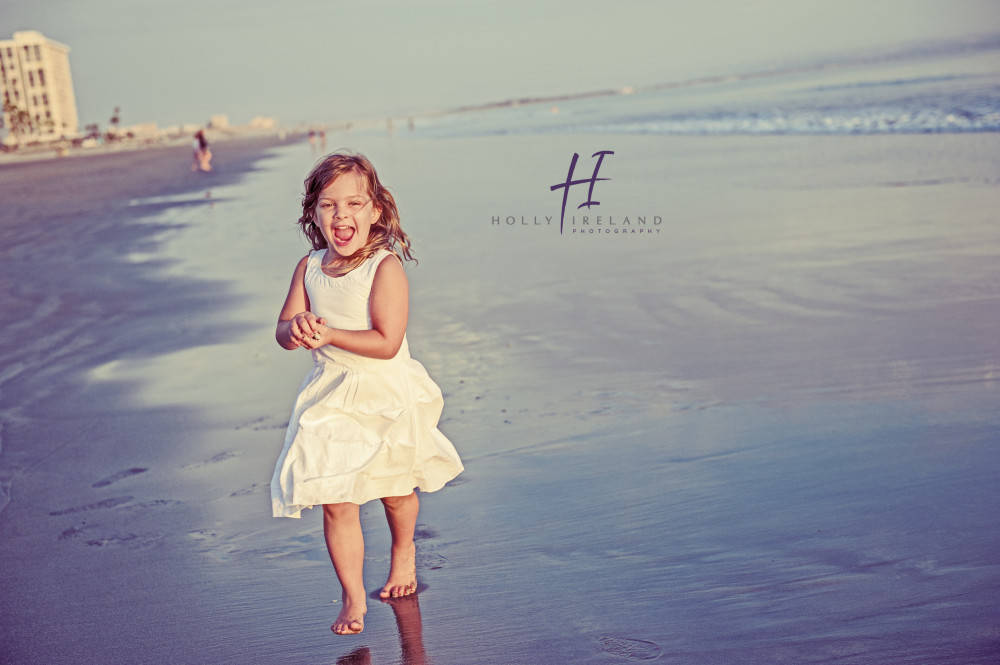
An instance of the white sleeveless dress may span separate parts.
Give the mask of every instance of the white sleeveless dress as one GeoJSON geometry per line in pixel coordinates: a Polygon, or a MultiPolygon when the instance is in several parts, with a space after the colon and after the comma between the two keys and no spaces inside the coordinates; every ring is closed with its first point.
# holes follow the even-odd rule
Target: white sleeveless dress
{"type": "MultiPolygon", "coordinates": [[[[441,392],[420,363],[410,357],[406,337],[394,359],[372,359],[329,345],[312,351],[314,366],[303,382],[293,410],[271,484],[273,516],[299,518],[301,510],[321,504],[351,502],[359,505],[377,498],[408,495],[416,488],[426,492],[436,491],[464,470],[453,444],[436,428],[444,405],[441,392]]],[[[326,249],[309,254],[304,281],[312,312],[331,327],[352,330],[372,329],[368,300],[378,264],[392,253],[383,249],[346,275],[334,278],[323,273],[320,265],[326,249]]]]}

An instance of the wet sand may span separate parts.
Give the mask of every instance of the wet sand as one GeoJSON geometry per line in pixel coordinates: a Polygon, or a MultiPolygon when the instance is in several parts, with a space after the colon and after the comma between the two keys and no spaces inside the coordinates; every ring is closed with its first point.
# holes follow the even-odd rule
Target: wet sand
{"type": "MultiPolygon", "coordinates": [[[[392,605],[371,601],[364,634],[353,639],[330,634],[339,595],[315,514],[298,521],[271,519],[266,488],[292,400],[309,358],[277,349],[271,332],[292,268],[305,249],[293,225],[302,178],[315,158],[305,143],[217,156],[213,174],[189,174],[187,150],[172,160],[144,153],[0,170],[0,193],[30,185],[3,213],[3,314],[0,479],[11,500],[0,514],[2,662],[194,662],[607,663],[654,659],[670,662],[990,663],[998,648],[998,382],[1000,151],[996,135],[729,137],[532,136],[449,140],[330,136],[369,154],[394,191],[421,264],[411,267],[410,346],[445,392],[444,429],[465,459],[467,471],[442,492],[424,496],[418,538],[419,600],[392,605]],[[614,148],[601,201],[607,215],[661,217],[660,233],[625,235],[603,220],[599,233],[562,234],[544,218],[560,214],[550,186],[564,177],[570,156],[614,148]]],[[[388,569],[388,536],[378,506],[365,507],[367,585],[375,592],[388,569]]]]}

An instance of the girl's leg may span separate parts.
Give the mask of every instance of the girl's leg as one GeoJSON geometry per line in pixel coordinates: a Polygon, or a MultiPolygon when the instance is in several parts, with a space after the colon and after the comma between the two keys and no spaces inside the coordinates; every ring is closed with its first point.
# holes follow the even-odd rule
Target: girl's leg
{"type": "Polygon", "coordinates": [[[328,550],[339,581],[342,587],[342,609],[331,630],[338,634],[351,634],[360,633],[364,626],[363,618],[366,613],[366,597],[363,581],[364,542],[360,521],[359,505],[350,503],[323,505],[324,525],[324,533],[328,550]]]}
{"type": "Polygon", "coordinates": [[[388,581],[379,594],[381,598],[399,597],[409,595],[415,592],[417,587],[416,575],[414,533],[419,510],[419,501],[415,491],[409,495],[402,497],[387,497],[382,499],[392,538],[391,563],[388,581]]]}

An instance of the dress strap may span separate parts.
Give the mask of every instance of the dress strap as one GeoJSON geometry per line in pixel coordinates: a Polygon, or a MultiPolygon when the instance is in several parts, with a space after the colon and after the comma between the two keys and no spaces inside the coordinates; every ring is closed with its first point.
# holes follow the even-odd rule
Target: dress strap
{"type": "Polygon", "coordinates": [[[393,254],[391,252],[385,249],[379,249],[369,260],[366,269],[370,273],[373,278],[378,267],[384,258],[393,254]]]}
{"type": "Polygon", "coordinates": [[[314,250],[311,251],[308,256],[307,267],[307,271],[322,271],[322,261],[326,251],[325,247],[324,249],[314,250]]]}
{"type": "Polygon", "coordinates": [[[357,279],[365,285],[369,291],[373,284],[375,275],[379,266],[384,258],[392,253],[382,248],[374,254],[363,264],[353,271],[357,273],[357,279]]]}

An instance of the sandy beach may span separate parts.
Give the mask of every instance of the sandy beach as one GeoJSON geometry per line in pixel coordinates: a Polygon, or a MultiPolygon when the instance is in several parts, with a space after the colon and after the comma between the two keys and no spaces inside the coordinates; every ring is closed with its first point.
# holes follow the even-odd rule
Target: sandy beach
{"type": "MultiPolygon", "coordinates": [[[[394,193],[420,265],[411,265],[410,348],[445,392],[443,431],[455,442],[468,470],[439,493],[424,495],[418,534],[419,596],[395,603],[370,602],[365,631],[358,638],[332,635],[340,591],[324,546],[318,513],[297,521],[271,519],[267,488],[293,397],[311,359],[276,346],[272,328],[295,263],[308,249],[294,229],[302,179],[317,156],[306,142],[233,141],[218,147],[212,173],[190,173],[187,148],[0,165],[0,279],[4,293],[0,357],[0,663],[614,663],[644,660],[677,663],[990,663],[1000,651],[1000,491],[1000,391],[999,136],[993,133],[844,136],[615,136],[576,134],[437,138],[372,134],[330,134],[328,145],[366,152],[394,193]],[[598,188],[602,220],[571,209],[559,233],[560,198],[549,187],[564,180],[574,152],[588,176],[599,150],[612,150],[598,188]]],[[[378,505],[364,507],[367,587],[377,592],[388,569],[388,534],[378,505]]]]}

